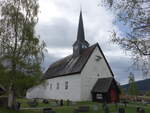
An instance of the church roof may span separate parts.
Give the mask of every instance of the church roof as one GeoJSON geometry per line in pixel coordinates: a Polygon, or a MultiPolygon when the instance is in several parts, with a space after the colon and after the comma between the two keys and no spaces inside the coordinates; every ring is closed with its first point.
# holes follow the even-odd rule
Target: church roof
{"type": "Polygon", "coordinates": [[[112,74],[113,75],[112,71],[102,51],[98,43],[95,44],[85,49],[84,50],[79,56],[75,57],[72,56],[74,55],[70,55],[58,61],[57,61],[50,65],[50,66],[47,71],[46,71],[44,75],[44,79],[47,79],[63,76],[76,74],[81,72],[87,62],[93,51],[96,47],[98,47],[103,56],[104,60],[105,60],[107,65],[109,69],[112,74]]]}
{"type": "Polygon", "coordinates": [[[92,92],[95,92],[104,93],[108,92],[109,88],[110,88],[111,84],[114,79],[113,77],[108,77],[110,78],[102,78],[98,79],[92,90],[92,92]]]}
{"type": "Polygon", "coordinates": [[[87,48],[82,52],[82,54],[76,57],[73,57],[73,55],[70,55],[58,61],[57,61],[50,65],[50,66],[46,72],[44,76],[44,78],[52,78],[65,75],[71,74],[80,73],[82,69],[86,63],[91,54],[97,45],[98,44],[94,44],[94,45],[87,48]]]}

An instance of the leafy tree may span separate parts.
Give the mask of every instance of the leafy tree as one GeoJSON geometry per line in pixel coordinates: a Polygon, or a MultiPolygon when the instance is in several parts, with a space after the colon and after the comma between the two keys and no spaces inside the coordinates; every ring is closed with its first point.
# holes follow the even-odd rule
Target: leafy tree
{"type": "Polygon", "coordinates": [[[35,29],[34,31],[35,26],[38,21],[38,9],[39,5],[37,0],[1,0],[0,3],[0,60],[1,68],[0,70],[2,70],[0,76],[0,82],[2,82],[7,89],[9,89],[8,93],[9,95],[8,103],[8,107],[12,108],[14,106],[15,102],[15,94],[16,96],[20,92],[24,93],[26,89],[36,83],[38,83],[37,81],[41,74],[42,74],[41,69],[41,64],[44,58],[45,43],[40,41],[38,36],[36,36],[35,29]]]}
{"type": "Polygon", "coordinates": [[[130,74],[128,78],[129,78],[129,87],[128,92],[130,95],[137,96],[138,94],[137,86],[136,85],[134,77],[134,74],[130,72],[130,74]]]}
{"type": "Polygon", "coordinates": [[[142,70],[143,73],[147,78],[149,74],[150,76],[150,69],[149,71],[150,65],[150,23],[150,1],[148,0],[103,0],[108,3],[110,8],[112,9],[117,16],[116,17],[116,24],[121,23],[125,26],[126,26],[126,29],[123,31],[125,32],[123,36],[119,36],[117,32],[115,30],[112,34],[113,38],[112,41],[120,45],[121,47],[122,48],[127,51],[131,51],[133,60],[133,64],[135,64],[136,65],[138,69],[142,70]]]}

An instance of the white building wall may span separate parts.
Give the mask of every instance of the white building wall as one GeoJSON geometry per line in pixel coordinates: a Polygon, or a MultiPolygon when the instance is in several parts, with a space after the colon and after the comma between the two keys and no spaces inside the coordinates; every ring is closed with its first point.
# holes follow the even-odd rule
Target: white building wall
{"type": "Polygon", "coordinates": [[[46,89],[45,94],[46,98],[51,99],[61,99],[66,100],[68,99],[74,101],[78,101],[82,98],[79,97],[81,97],[80,93],[81,89],[80,90],[81,86],[81,78],[80,74],[73,74],[75,75],[68,76],[58,77],[51,79],[48,80],[49,85],[48,86],[46,89]],[[68,82],[68,89],[65,89],[65,82],[68,82]],[[59,89],[57,89],[57,83],[59,83],[59,89]],[[50,88],[50,84],[52,84],[52,89],[50,88]]]}
{"type": "Polygon", "coordinates": [[[91,92],[92,89],[99,77],[100,78],[112,77],[112,75],[103,57],[98,48],[99,47],[96,47],[88,61],[83,70],[81,73],[81,99],[83,101],[87,100],[91,100],[92,99],[91,92]],[[95,60],[97,55],[102,57],[102,59],[98,61],[95,60]]]}
{"type": "Polygon", "coordinates": [[[68,99],[74,101],[80,101],[81,99],[81,78],[80,74],[73,74],[75,75],[67,76],[58,77],[50,79],[47,80],[45,85],[40,85],[31,89],[27,93],[26,97],[29,98],[38,98],[55,99],[61,99],[66,100],[68,99]],[[65,82],[68,82],[68,89],[65,89],[65,82]],[[57,89],[57,83],[59,83],[59,89],[57,89]],[[50,84],[52,84],[52,88],[51,89],[50,84]]]}

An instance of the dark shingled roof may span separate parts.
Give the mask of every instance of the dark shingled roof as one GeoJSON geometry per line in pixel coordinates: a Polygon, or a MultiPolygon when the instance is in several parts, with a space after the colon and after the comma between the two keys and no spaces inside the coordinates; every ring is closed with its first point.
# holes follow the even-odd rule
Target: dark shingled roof
{"type": "Polygon", "coordinates": [[[114,79],[113,77],[108,77],[110,78],[102,78],[98,79],[92,90],[92,92],[95,92],[104,93],[108,92],[109,88],[110,88],[111,84],[114,79]]]}
{"type": "Polygon", "coordinates": [[[83,50],[83,51],[80,55],[76,57],[72,57],[72,55],[70,55],[58,61],[57,61],[50,65],[50,66],[46,72],[45,73],[43,78],[46,79],[47,79],[63,76],[79,73],[81,72],[88,60],[92,53],[96,46],[97,47],[98,47],[108,67],[113,77],[114,75],[104,55],[98,43],[97,43],[93,45],[83,50]]]}
{"type": "Polygon", "coordinates": [[[94,45],[89,47],[84,50],[83,51],[80,56],[76,57],[72,57],[72,55],[70,55],[58,61],[57,61],[51,65],[50,66],[46,72],[44,76],[44,78],[48,79],[50,78],[59,77],[57,76],[62,76],[70,74],[80,73],[86,63],[90,56],[93,51],[98,44],[97,43],[95,44],[94,45]]]}

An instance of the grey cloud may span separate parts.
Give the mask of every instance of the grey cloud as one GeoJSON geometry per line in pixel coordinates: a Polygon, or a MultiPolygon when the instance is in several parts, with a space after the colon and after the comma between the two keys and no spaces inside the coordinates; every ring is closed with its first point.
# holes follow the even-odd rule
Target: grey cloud
{"type": "MultiPolygon", "coordinates": [[[[75,25],[67,20],[68,19],[62,18],[53,18],[49,23],[43,24],[40,25],[40,23],[36,28],[36,29],[41,38],[41,40],[44,40],[49,48],[72,48],[72,46],[76,39],[77,33],[78,25],[79,24],[75,25]]],[[[97,30],[91,32],[90,29],[86,28],[85,29],[85,37],[87,41],[88,41],[92,44],[96,43],[95,41],[97,34],[97,30]]]]}
{"type": "Polygon", "coordinates": [[[142,75],[141,72],[133,68],[135,67],[132,65],[132,60],[127,57],[123,56],[114,56],[116,57],[110,56],[112,57],[107,56],[107,59],[111,67],[113,72],[114,72],[115,76],[116,79],[122,84],[128,83],[128,77],[130,72],[133,72],[136,79],[134,80],[137,80],[142,79],[142,75]]]}
{"type": "Polygon", "coordinates": [[[42,24],[38,26],[37,27],[37,31],[41,37],[41,39],[45,41],[48,47],[52,48],[56,47],[54,48],[68,48],[72,47],[72,45],[75,39],[76,35],[76,33],[75,26],[71,23],[65,19],[63,18],[53,18],[50,22],[46,24],[42,24]]]}
{"type": "Polygon", "coordinates": [[[54,56],[47,53],[45,53],[44,61],[42,65],[44,72],[45,72],[50,65],[51,64],[60,58],[58,57],[54,57],[54,56]]]}
{"type": "Polygon", "coordinates": [[[110,57],[108,56],[107,58],[109,63],[111,67],[113,72],[114,72],[115,77],[122,85],[122,83],[126,83],[128,79],[128,73],[130,72],[129,67],[131,66],[130,61],[130,59],[122,56],[115,57],[117,56],[113,57],[112,56],[110,57]]]}

